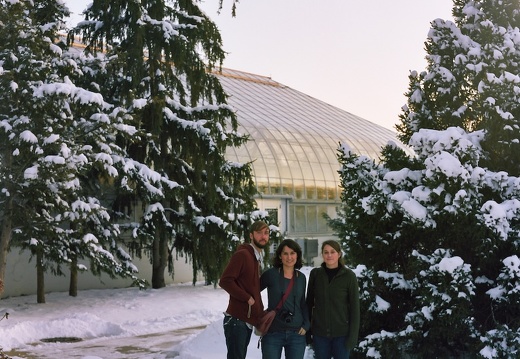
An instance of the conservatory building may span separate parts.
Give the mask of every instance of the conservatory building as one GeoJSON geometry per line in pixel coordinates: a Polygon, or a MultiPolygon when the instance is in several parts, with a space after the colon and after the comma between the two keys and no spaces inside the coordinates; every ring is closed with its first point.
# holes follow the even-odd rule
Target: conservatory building
{"type": "Polygon", "coordinates": [[[259,208],[269,213],[274,223],[278,223],[285,237],[300,241],[307,264],[312,265],[322,263],[317,254],[319,242],[326,239],[336,238],[323,216],[324,212],[334,219],[340,200],[338,149],[339,143],[345,143],[356,153],[377,160],[383,146],[392,141],[398,143],[394,132],[279,83],[266,77],[224,68],[217,76],[230,97],[228,101],[236,110],[240,132],[247,134],[251,140],[241,147],[228,150],[227,159],[243,163],[251,162],[256,185],[260,194],[256,200],[259,208]]]}

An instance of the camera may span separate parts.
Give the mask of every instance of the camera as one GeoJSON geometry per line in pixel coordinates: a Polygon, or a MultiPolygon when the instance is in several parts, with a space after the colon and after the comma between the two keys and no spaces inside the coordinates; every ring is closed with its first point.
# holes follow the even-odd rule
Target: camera
{"type": "Polygon", "coordinates": [[[280,317],[287,323],[288,323],[292,322],[294,314],[290,311],[288,310],[284,310],[280,313],[280,317]]]}

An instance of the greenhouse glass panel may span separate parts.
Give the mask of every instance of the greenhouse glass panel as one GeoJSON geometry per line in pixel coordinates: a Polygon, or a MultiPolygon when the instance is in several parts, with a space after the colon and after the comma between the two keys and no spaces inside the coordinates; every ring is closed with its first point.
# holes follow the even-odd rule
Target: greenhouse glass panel
{"type": "MultiPolygon", "coordinates": [[[[229,94],[228,102],[236,111],[240,133],[249,134],[250,141],[237,150],[227,152],[228,159],[242,163],[251,162],[256,184],[260,192],[294,196],[295,200],[307,198],[335,202],[339,199],[338,182],[339,184],[337,153],[339,143],[346,143],[356,154],[368,156],[377,161],[380,148],[390,141],[400,144],[394,132],[279,83],[268,77],[224,68],[219,72],[215,72],[225,91],[229,94]]],[[[406,152],[411,153],[409,149],[401,145],[406,152]]]]}

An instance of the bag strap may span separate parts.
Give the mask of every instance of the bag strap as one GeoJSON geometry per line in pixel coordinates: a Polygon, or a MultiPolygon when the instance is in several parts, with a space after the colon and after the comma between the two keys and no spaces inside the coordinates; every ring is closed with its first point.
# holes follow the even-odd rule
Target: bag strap
{"type": "MultiPolygon", "coordinates": [[[[291,291],[294,283],[294,278],[296,275],[296,271],[294,271],[293,275],[290,281],[286,291],[282,297],[280,301],[275,309],[276,312],[281,308],[284,302],[287,298],[291,291]]],[[[260,336],[257,346],[259,349],[263,336],[260,336]]]]}
{"type": "Polygon", "coordinates": [[[286,291],[282,297],[280,301],[275,309],[277,311],[282,307],[285,300],[286,300],[290,293],[292,289],[294,283],[294,279],[296,275],[296,271],[294,271],[293,275],[290,281],[286,291]]]}

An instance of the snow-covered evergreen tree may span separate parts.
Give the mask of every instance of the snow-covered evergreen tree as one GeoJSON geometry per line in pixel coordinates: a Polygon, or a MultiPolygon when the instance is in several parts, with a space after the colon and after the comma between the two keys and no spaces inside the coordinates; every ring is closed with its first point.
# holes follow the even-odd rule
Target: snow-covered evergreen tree
{"type": "Polygon", "coordinates": [[[482,145],[486,149],[485,166],[495,170],[506,170],[511,174],[516,175],[520,174],[519,157],[519,128],[515,119],[518,118],[520,105],[518,89],[520,66],[517,60],[520,17],[519,1],[511,0],[499,1],[495,0],[479,1],[457,0],[453,9],[455,23],[438,19],[434,20],[426,44],[428,67],[423,73],[411,72],[408,104],[401,115],[401,122],[398,126],[400,140],[407,144],[412,134],[421,128],[444,129],[455,126],[471,131],[479,129],[486,129],[487,135],[482,145]]]}
{"type": "Polygon", "coordinates": [[[255,191],[249,164],[229,163],[224,157],[227,147],[240,145],[247,139],[236,132],[237,124],[234,112],[226,103],[226,96],[217,78],[210,71],[224,59],[218,28],[198,7],[196,1],[174,1],[156,0],[145,2],[134,0],[95,0],[85,12],[85,19],[74,31],[81,34],[88,53],[103,52],[107,59],[107,73],[106,84],[100,84],[102,92],[109,102],[125,108],[132,116],[141,135],[128,145],[130,155],[180,185],[174,188],[163,187],[161,193],[149,192],[145,186],[138,186],[137,190],[119,196],[129,195],[143,203],[144,211],[141,223],[134,223],[135,247],[151,253],[153,269],[152,286],[158,288],[165,285],[164,274],[166,266],[171,262],[173,250],[192,259],[194,274],[201,270],[209,282],[216,283],[240,232],[247,223],[254,206],[253,196],[255,191]]]}
{"type": "Polygon", "coordinates": [[[411,72],[408,100],[397,128],[400,139],[411,146],[416,155],[412,158],[394,145],[384,148],[379,164],[354,154],[344,145],[340,151],[343,208],[338,219],[331,222],[339,234],[351,265],[357,266],[364,313],[361,348],[365,356],[377,358],[400,357],[406,354],[412,357],[460,357],[465,354],[490,358],[517,358],[520,310],[518,273],[520,186],[518,161],[520,56],[519,1],[469,1],[455,0],[453,11],[455,21],[434,20],[426,43],[428,66],[423,73],[411,72]]]}
{"type": "Polygon", "coordinates": [[[113,276],[130,277],[140,283],[130,257],[118,243],[119,229],[113,222],[97,191],[85,186],[85,179],[96,173],[99,180],[112,178],[117,175],[113,159],[123,158],[124,152],[114,144],[116,136],[131,136],[135,130],[121,124],[120,112],[105,102],[100,94],[77,86],[71,80],[78,70],[76,64],[57,41],[63,18],[69,14],[62,2],[0,1],[0,37],[2,44],[0,51],[0,163],[2,218],[0,275],[3,280],[7,253],[10,243],[29,249],[37,259],[38,279],[38,302],[44,302],[43,271],[49,270],[56,274],[63,274],[63,266],[91,270],[95,273],[105,272],[113,276]],[[90,267],[79,262],[90,261],[90,267]]]}

